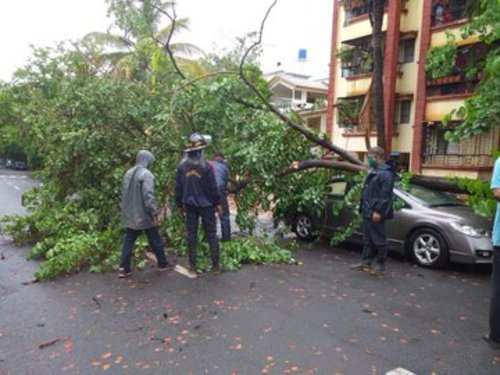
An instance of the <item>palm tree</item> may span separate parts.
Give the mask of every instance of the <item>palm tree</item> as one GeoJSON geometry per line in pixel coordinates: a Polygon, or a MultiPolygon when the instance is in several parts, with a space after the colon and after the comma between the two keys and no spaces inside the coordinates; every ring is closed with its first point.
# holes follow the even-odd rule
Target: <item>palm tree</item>
{"type": "MultiPolygon", "coordinates": [[[[114,15],[116,19],[116,24],[124,35],[115,34],[111,32],[91,32],[83,38],[83,42],[89,42],[101,47],[104,51],[100,56],[116,67],[124,64],[132,55],[139,42],[149,42],[164,46],[171,34],[175,35],[189,27],[189,20],[185,18],[175,19],[175,27],[172,32],[173,23],[161,28],[162,17],[168,9],[172,7],[174,3],[158,0],[107,0],[109,4],[109,13],[114,15]]],[[[179,62],[183,65],[190,65],[194,63],[190,57],[197,54],[203,54],[202,50],[194,44],[188,43],[170,43],[170,48],[179,58],[179,62]]]]}

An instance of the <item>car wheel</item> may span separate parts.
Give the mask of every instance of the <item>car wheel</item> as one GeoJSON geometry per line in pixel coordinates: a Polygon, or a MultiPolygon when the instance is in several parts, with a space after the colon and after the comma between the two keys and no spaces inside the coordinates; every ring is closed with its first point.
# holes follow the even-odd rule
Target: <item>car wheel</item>
{"type": "Polygon", "coordinates": [[[411,237],[408,244],[411,257],[419,266],[430,268],[440,268],[446,266],[449,261],[449,254],[447,245],[441,234],[436,230],[425,228],[416,231],[411,237]]]}
{"type": "Polygon", "coordinates": [[[311,217],[305,214],[301,214],[295,219],[293,231],[295,232],[297,236],[300,240],[309,242],[314,240],[316,237],[316,229],[314,225],[313,221],[311,217]]]}

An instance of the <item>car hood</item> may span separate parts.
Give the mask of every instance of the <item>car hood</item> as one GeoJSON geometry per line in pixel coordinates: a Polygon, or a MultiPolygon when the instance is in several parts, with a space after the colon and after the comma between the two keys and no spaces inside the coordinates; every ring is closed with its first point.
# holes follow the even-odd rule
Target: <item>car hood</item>
{"type": "Polygon", "coordinates": [[[430,210],[434,213],[440,216],[454,220],[464,224],[469,225],[475,228],[483,229],[489,231],[492,227],[492,220],[488,218],[478,215],[468,206],[445,206],[441,207],[431,207],[430,210]]]}

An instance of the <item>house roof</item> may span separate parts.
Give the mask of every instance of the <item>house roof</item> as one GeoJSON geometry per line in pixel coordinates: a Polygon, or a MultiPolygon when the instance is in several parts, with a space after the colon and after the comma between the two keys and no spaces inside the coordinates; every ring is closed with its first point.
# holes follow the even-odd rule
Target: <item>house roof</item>
{"type": "Polygon", "coordinates": [[[298,88],[307,90],[312,91],[321,92],[326,94],[328,90],[328,85],[325,79],[315,80],[311,80],[309,76],[302,75],[280,71],[278,72],[270,73],[266,76],[271,87],[275,86],[279,83],[283,84],[288,87],[293,88],[298,88]]]}

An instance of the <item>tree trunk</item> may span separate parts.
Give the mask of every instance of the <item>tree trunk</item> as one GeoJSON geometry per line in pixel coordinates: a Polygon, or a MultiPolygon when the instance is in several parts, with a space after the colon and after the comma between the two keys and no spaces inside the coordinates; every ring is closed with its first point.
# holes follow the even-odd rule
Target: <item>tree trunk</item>
{"type": "Polygon", "coordinates": [[[384,36],[382,30],[384,11],[384,0],[372,0],[371,20],[373,31],[372,37],[373,59],[373,76],[372,93],[375,128],[377,132],[377,145],[382,148],[387,152],[385,130],[384,98],[383,75],[383,67],[384,63],[383,58],[383,40],[384,36]]]}

